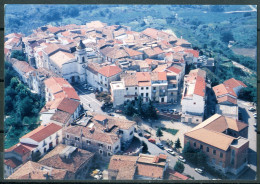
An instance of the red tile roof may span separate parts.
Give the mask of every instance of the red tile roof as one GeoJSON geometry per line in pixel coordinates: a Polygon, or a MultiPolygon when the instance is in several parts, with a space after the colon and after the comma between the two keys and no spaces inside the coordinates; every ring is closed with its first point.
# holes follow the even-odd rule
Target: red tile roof
{"type": "Polygon", "coordinates": [[[150,76],[149,72],[138,72],[137,71],[136,76],[137,81],[150,81],[151,80],[151,76],[150,76]]]}
{"type": "Polygon", "coordinates": [[[40,142],[48,137],[53,134],[60,130],[62,127],[54,123],[50,123],[45,126],[44,125],[40,126],[27,134],[21,137],[20,139],[28,138],[32,139],[37,142],[40,142]]]}
{"type": "Polygon", "coordinates": [[[196,82],[194,90],[194,94],[204,97],[205,95],[206,90],[206,86],[205,79],[199,76],[197,76],[196,82]]]}
{"type": "Polygon", "coordinates": [[[222,96],[224,97],[217,98],[218,103],[227,102],[234,103],[232,104],[237,104],[237,99],[235,98],[233,98],[229,96],[222,96]]]}
{"type": "Polygon", "coordinates": [[[20,71],[24,73],[29,73],[27,72],[33,71],[36,69],[32,67],[27,63],[28,62],[22,61],[17,60],[13,65],[13,67],[20,71]]]}
{"type": "Polygon", "coordinates": [[[14,169],[22,164],[22,162],[13,157],[12,158],[4,159],[4,164],[9,166],[14,169]]]}
{"type": "Polygon", "coordinates": [[[143,34],[148,36],[154,39],[157,39],[158,34],[158,30],[152,28],[148,28],[146,29],[142,32],[143,34]]]}
{"type": "Polygon", "coordinates": [[[120,74],[122,71],[119,67],[114,65],[115,66],[111,65],[109,66],[105,66],[101,68],[98,72],[99,73],[104,76],[107,77],[111,77],[117,74],[120,74]]]}
{"type": "Polygon", "coordinates": [[[215,92],[216,97],[219,97],[220,96],[229,94],[235,97],[237,97],[237,96],[233,89],[224,85],[225,84],[220,84],[218,85],[213,87],[213,91],[215,92]]]}
{"type": "Polygon", "coordinates": [[[235,88],[239,86],[247,87],[242,81],[234,79],[235,78],[231,78],[231,79],[225,81],[222,83],[226,86],[230,86],[229,87],[234,89],[235,88]]]}
{"type": "Polygon", "coordinates": [[[126,48],[124,48],[127,53],[130,57],[132,56],[136,56],[144,54],[142,53],[132,49],[126,48]]]}
{"type": "Polygon", "coordinates": [[[168,68],[167,67],[167,71],[170,71],[175,73],[178,74],[182,71],[181,70],[173,66],[172,66],[168,68]]]}
{"type": "Polygon", "coordinates": [[[35,148],[37,146],[32,145],[17,143],[17,144],[7,149],[5,149],[5,152],[14,152],[18,154],[23,156],[24,155],[26,154],[35,148]]]}
{"type": "Polygon", "coordinates": [[[52,27],[48,28],[48,31],[52,33],[55,33],[61,30],[60,28],[56,27],[52,27]]]}
{"type": "Polygon", "coordinates": [[[97,115],[92,118],[98,121],[103,121],[107,119],[107,117],[102,115],[97,115]]]}
{"type": "Polygon", "coordinates": [[[75,101],[68,98],[64,98],[60,103],[57,108],[58,109],[62,111],[66,112],[70,114],[74,114],[75,110],[76,111],[80,104],[78,101],[75,101]]]}
{"type": "Polygon", "coordinates": [[[199,51],[191,49],[186,50],[184,52],[188,53],[192,53],[194,57],[198,58],[199,56],[199,51]]]}

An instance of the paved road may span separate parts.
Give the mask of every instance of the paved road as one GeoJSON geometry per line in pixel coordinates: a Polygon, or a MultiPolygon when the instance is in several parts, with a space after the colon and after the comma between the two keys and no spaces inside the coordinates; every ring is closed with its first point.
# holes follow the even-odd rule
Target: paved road
{"type": "MultiPolygon", "coordinates": [[[[164,150],[161,149],[154,144],[149,142],[146,138],[142,137],[141,137],[136,133],[135,132],[135,136],[139,138],[139,139],[144,141],[147,145],[148,146],[148,150],[151,154],[152,155],[158,155],[160,153],[166,154],[168,156],[169,162],[169,166],[170,168],[174,168],[175,164],[178,159],[178,156],[173,156],[168,153],[164,150]]],[[[192,167],[185,163],[184,164],[185,168],[184,173],[194,177],[195,180],[209,180],[214,178],[206,173],[202,175],[196,172],[192,167]]]]}
{"type": "Polygon", "coordinates": [[[101,114],[105,114],[104,113],[101,109],[101,107],[103,103],[102,103],[95,98],[95,94],[94,93],[84,89],[83,88],[81,85],[76,85],[72,86],[74,87],[78,94],[80,98],[81,103],[83,103],[83,105],[84,109],[89,110],[93,112],[93,111],[101,114]]]}
{"type": "Polygon", "coordinates": [[[256,123],[256,119],[253,117],[253,113],[256,113],[254,112],[247,111],[250,106],[248,103],[240,100],[238,100],[238,106],[239,106],[241,110],[242,116],[243,121],[248,124],[248,132],[249,146],[249,150],[248,155],[249,153],[248,160],[248,164],[250,165],[250,169],[249,169],[238,178],[241,179],[255,179],[256,177],[256,172],[257,156],[256,151],[257,146],[256,141],[257,134],[255,131],[255,129],[254,124],[256,123]]]}

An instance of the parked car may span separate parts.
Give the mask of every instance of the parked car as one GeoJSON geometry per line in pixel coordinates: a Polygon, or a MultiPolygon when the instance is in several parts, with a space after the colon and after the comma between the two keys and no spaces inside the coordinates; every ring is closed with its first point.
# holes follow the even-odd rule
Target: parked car
{"type": "Polygon", "coordinates": [[[167,152],[172,155],[175,156],[177,154],[171,149],[166,149],[167,152]]]}
{"type": "Polygon", "coordinates": [[[151,138],[149,138],[148,141],[152,143],[156,144],[156,140],[151,138]]]}
{"type": "Polygon", "coordinates": [[[256,109],[253,107],[251,107],[247,110],[251,111],[255,111],[256,109]]]}
{"type": "Polygon", "coordinates": [[[148,139],[152,136],[149,134],[144,134],[144,137],[148,139]]]}
{"type": "Polygon", "coordinates": [[[89,87],[88,90],[90,91],[94,91],[93,87],[89,87]]]}
{"type": "Polygon", "coordinates": [[[141,137],[143,137],[143,136],[142,132],[140,132],[137,134],[141,137]]]}
{"type": "Polygon", "coordinates": [[[114,114],[110,113],[107,114],[110,116],[114,116],[114,114]]]}
{"type": "Polygon", "coordinates": [[[255,113],[254,112],[253,117],[257,119],[257,113],[255,113]]]}
{"type": "Polygon", "coordinates": [[[203,172],[203,170],[199,168],[195,168],[195,171],[199,173],[200,174],[204,173],[203,172]]]}
{"type": "Polygon", "coordinates": [[[122,113],[122,110],[117,110],[114,112],[118,113],[122,113]]]}
{"type": "Polygon", "coordinates": [[[160,148],[164,150],[164,146],[160,143],[155,144],[160,148]]]}
{"type": "Polygon", "coordinates": [[[181,156],[180,157],[179,155],[178,160],[184,163],[187,161],[181,156]]]}

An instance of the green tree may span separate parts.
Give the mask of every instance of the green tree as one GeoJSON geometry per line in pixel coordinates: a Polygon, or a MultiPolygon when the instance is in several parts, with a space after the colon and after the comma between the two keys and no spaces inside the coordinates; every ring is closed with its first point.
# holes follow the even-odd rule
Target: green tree
{"type": "Polygon", "coordinates": [[[183,172],[185,168],[184,164],[179,161],[177,161],[174,167],[174,170],[180,173],[184,173],[183,172]]]}
{"type": "Polygon", "coordinates": [[[16,58],[18,60],[22,61],[26,61],[26,56],[24,52],[20,50],[13,50],[11,54],[11,58],[16,58]]]}
{"type": "Polygon", "coordinates": [[[163,136],[163,132],[162,132],[161,128],[158,128],[156,132],[156,136],[160,138],[161,137],[163,136]]]}
{"type": "Polygon", "coordinates": [[[142,147],[143,145],[142,153],[147,153],[148,152],[148,148],[147,144],[143,141],[142,142],[142,147]]]}
{"type": "Polygon", "coordinates": [[[138,96],[137,105],[137,114],[142,117],[144,115],[143,106],[143,100],[141,96],[138,96]]]}
{"type": "Polygon", "coordinates": [[[228,43],[229,41],[233,41],[234,39],[232,32],[228,31],[226,31],[222,33],[220,39],[221,37],[221,39],[224,43],[228,43]]]}
{"type": "Polygon", "coordinates": [[[134,114],[134,110],[133,106],[131,102],[128,102],[125,108],[125,113],[126,115],[131,116],[134,114]]]}
{"type": "Polygon", "coordinates": [[[184,157],[188,160],[194,163],[194,162],[196,159],[196,151],[191,147],[189,142],[185,144],[183,149],[182,152],[184,157]]]}
{"type": "Polygon", "coordinates": [[[175,148],[177,149],[181,148],[181,143],[179,137],[175,142],[175,148]]]}
{"type": "Polygon", "coordinates": [[[198,167],[202,167],[206,165],[207,163],[207,157],[203,151],[201,150],[196,153],[197,160],[196,158],[197,164],[198,167]]]}

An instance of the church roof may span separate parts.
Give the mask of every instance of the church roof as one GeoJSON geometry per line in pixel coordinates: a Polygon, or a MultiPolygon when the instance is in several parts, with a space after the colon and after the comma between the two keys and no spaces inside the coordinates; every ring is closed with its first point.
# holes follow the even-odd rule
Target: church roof
{"type": "Polygon", "coordinates": [[[85,49],[86,47],[83,43],[81,39],[77,46],[77,49],[85,49]]]}

